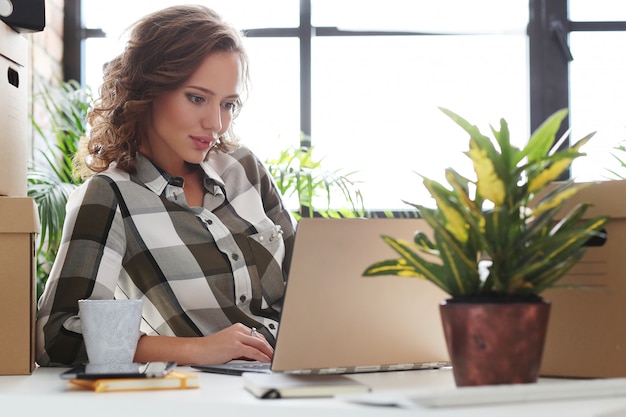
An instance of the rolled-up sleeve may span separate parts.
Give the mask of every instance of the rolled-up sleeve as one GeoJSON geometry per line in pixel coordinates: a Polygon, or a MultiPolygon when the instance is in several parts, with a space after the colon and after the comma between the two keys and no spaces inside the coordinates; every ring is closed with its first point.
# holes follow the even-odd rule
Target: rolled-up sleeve
{"type": "Polygon", "coordinates": [[[125,250],[125,238],[123,216],[119,209],[114,188],[104,178],[94,177],[73,192],[68,201],[62,241],[43,294],[39,301],[36,325],[36,360],[41,366],[68,365],[87,362],[87,358],[81,331],[77,300],[88,298],[112,299],[122,267],[122,262],[125,250]]]}

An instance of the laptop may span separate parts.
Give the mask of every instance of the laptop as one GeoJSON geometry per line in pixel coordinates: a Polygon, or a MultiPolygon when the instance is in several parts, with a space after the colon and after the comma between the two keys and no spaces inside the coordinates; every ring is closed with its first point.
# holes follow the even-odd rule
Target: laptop
{"type": "Polygon", "coordinates": [[[433,284],[422,279],[391,276],[377,277],[363,277],[362,273],[371,263],[397,256],[380,238],[384,234],[411,241],[416,230],[431,230],[422,219],[346,219],[302,218],[298,224],[293,255],[272,364],[263,365],[256,362],[237,361],[221,365],[202,365],[193,367],[202,371],[236,374],[255,371],[306,374],[335,373],[352,373],[435,368],[448,365],[449,360],[439,312],[439,304],[448,296],[433,284]]]}

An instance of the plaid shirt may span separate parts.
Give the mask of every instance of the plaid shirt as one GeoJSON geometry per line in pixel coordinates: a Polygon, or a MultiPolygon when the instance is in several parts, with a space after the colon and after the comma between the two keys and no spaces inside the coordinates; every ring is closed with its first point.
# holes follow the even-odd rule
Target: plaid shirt
{"type": "Polygon", "coordinates": [[[211,334],[238,322],[257,327],[272,344],[275,339],[295,230],[293,218],[284,206],[269,174],[257,158],[244,146],[230,154],[212,152],[208,162],[201,164],[205,176],[204,185],[206,190],[203,207],[188,207],[182,188],[182,179],[162,172],[143,156],[138,156],[136,173],[129,174],[113,167],[89,179],[72,194],[68,202],[63,241],[38,306],[37,331],[37,362],[42,366],[86,362],[87,358],[82,339],[77,300],[123,298],[144,299],[142,329],[145,334],[189,337],[211,334]]]}

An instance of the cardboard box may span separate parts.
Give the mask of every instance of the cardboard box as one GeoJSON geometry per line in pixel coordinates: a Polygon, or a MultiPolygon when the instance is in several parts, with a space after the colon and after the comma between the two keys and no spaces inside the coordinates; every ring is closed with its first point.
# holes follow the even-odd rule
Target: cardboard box
{"type": "Polygon", "coordinates": [[[27,196],[27,141],[30,123],[28,109],[29,76],[27,67],[29,46],[27,39],[22,35],[16,32],[3,22],[0,22],[0,95],[0,103],[0,196],[27,196]]]}
{"type": "Polygon", "coordinates": [[[36,205],[33,199],[25,197],[0,197],[0,318],[0,375],[22,375],[32,373],[35,366],[34,337],[36,305],[35,264],[35,233],[40,231],[39,219],[36,205]]]}
{"type": "Polygon", "coordinates": [[[584,201],[594,204],[587,212],[587,219],[599,215],[609,215],[611,219],[606,227],[608,239],[599,246],[588,246],[587,251],[581,261],[571,269],[558,284],[572,284],[589,286],[594,289],[551,289],[541,295],[552,304],[547,336],[542,363],[541,374],[547,376],[572,377],[626,377],[626,181],[616,180],[596,183],[578,192],[568,203],[569,207],[584,201]]]}

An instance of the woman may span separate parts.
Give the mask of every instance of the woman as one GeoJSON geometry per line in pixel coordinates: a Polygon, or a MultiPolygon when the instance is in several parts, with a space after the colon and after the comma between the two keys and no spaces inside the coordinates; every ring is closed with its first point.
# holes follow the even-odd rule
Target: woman
{"type": "Polygon", "coordinates": [[[124,52],[107,64],[99,100],[89,115],[90,133],[82,153],[76,158],[78,171],[88,179],[68,200],[63,242],[39,304],[37,323],[37,361],[41,366],[68,365],[87,362],[76,302],[80,299],[143,298],[142,333],[135,355],[135,362],[175,361],[180,364],[221,363],[240,358],[264,361],[271,360],[294,234],[295,224],[265,168],[248,148],[238,144],[231,123],[238,113],[247,84],[247,61],[240,34],[212,11],[202,6],[174,6],[149,15],[135,24],[124,52]]]}

